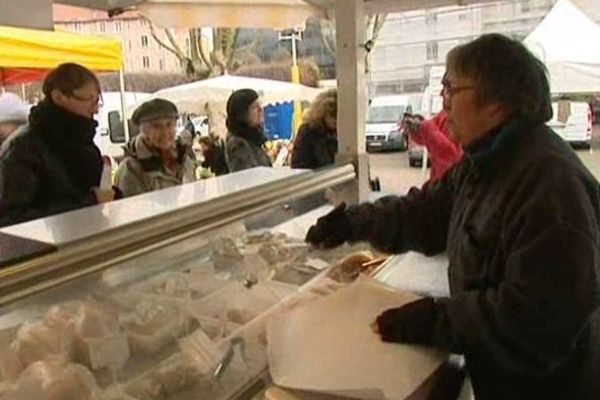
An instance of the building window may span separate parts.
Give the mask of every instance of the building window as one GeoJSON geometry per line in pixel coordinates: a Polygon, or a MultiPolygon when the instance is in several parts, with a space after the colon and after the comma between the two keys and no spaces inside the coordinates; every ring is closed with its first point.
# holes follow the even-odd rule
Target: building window
{"type": "Polygon", "coordinates": [[[522,0],[521,5],[521,12],[525,13],[530,11],[531,9],[530,1],[528,0],[522,0]]]}
{"type": "Polygon", "coordinates": [[[143,56],[142,59],[143,68],[149,68],[150,66],[150,61],[148,56],[143,56]]]}
{"type": "Polygon", "coordinates": [[[115,31],[117,32],[121,32],[122,30],[122,22],[120,21],[115,21],[115,31]]]}
{"type": "Polygon", "coordinates": [[[165,60],[161,59],[159,61],[159,67],[160,71],[163,71],[164,69],[164,61],[165,60]]]}
{"type": "Polygon", "coordinates": [[[99,27],[100,32],[102,33],[106,33],[106,23],[104,22],[100,22],[99,27]]]}
{"type": "Polygon", "coordinates": [[[463,21],[467,19],[467,13],[465,12],[461,12],[459,15],[459,21],[463,21]]]}
{"type": "Polygon", "coordinates": [[[436,61],[438,58],[438,43],[436,42],[428,42],[427,45],[427,58],[426,56],[427,61],[436,61]]]}
{"type": "Polygon", "coordinates": [[[144,34],[141,38],[141,43],[142,47],[148,47],[148,37],[145,35],[144,34]]]}

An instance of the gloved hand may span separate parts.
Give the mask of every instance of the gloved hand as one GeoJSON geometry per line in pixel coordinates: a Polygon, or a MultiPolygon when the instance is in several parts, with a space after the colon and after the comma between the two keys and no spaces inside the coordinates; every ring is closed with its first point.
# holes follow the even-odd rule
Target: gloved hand
{"type": "Polygon", "coordinates": [[[432,333],[434,329],[437,315],[437,309],[434,299],[430,298],[425,298],[407,304],[401,307],[387,310],[378,316],[374,324],[374,329],[381,337],[382,341],[387,342],[408,343],[430,345],[432,340],[432,333]]]}
{"type": "Polygon", "coordinates": [[[316,224],[311,227],[308,232],[305,241],[315,246],[325,248],[333,248],[339,246],[351,238],[351,226],[350,221],[346,213],[346,207],[345,203],[341,203],[332,211],[328,214],[318,219],[316,224]]]}

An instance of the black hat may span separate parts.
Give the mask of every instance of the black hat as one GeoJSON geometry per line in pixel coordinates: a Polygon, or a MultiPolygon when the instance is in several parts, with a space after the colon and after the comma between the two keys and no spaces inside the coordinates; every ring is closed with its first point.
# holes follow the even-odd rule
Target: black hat
{"type": "Polygon", "coordinates": [[[132,116],[132,121],[137,125],[146,122],[162,118],[177,118],[179,114],[176,105],[166,99],[157,98],[143,103],[135,110],[132,116]]]}

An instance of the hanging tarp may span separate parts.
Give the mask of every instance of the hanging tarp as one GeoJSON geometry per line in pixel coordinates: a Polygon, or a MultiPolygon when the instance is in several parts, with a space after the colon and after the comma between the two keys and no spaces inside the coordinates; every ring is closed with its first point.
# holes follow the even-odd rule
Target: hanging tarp
{"type": "Polygon", "coordinates": [[[93,36],[81,35],[57,31],[32,30],[8,27],[0,27],[0,79],[3,84],[11,84],[27,82],[42,78],[47,71],[65,62],[75,62],[95,71],[118,71],[122,65],[121,41],[93,36]]]}

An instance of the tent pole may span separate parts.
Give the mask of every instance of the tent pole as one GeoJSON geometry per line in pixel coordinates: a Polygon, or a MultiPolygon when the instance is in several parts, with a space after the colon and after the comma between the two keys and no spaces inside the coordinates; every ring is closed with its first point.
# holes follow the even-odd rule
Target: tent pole
{"type": "Polygon", "coordinates": [[[21,88],[21,97],[23,101],[27,101],[26,99],[26,95],[25,84],[23,83],[22,82],[20,86],[21,88]]]}
{"type": "Polygon", "coordinates": [[[125,98],[125,90],[124,75],[124,71],[123,66],[119,71],[120,96],[121,106],[121,112],[123,124],[124,134],[126,143],[128,143],[130,138],[129,135],[128,122],[126,113],[125,98]]]}
{"type": "Polygon", "coordinates": [[[360,201],[366,201],[370,193],[369,184],[369,159],[365,149],[365,122],[367,101],[366,94],[365,57],[365,49],[363,45],[365,41],[364,6],[364,0],[336,0],[335,6],[337,54],[336,61],[337,69],[338,107],[337,128],[339,144],[336,162],[341,163],[351,162],[356,166],[358,179],[340,198],[350,204],[360,201]]]}

